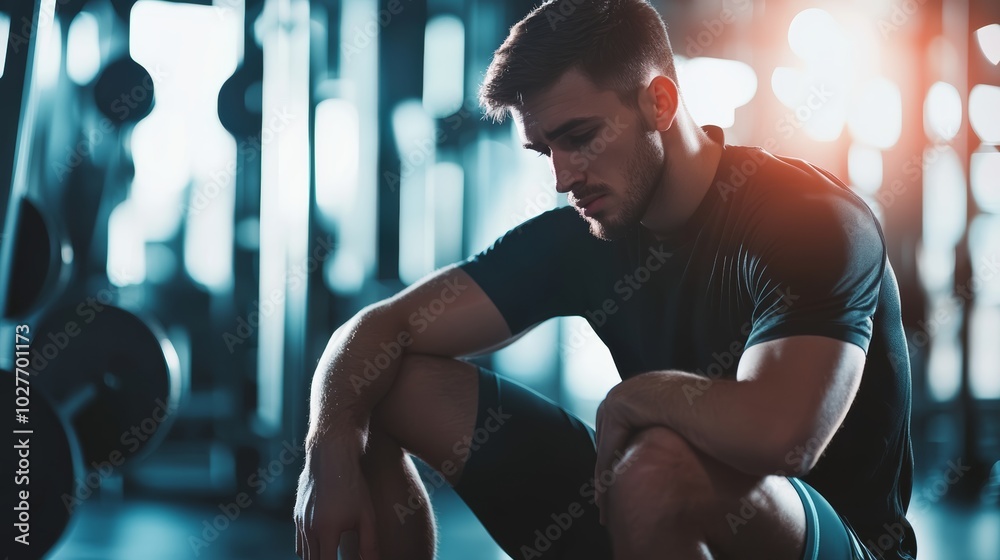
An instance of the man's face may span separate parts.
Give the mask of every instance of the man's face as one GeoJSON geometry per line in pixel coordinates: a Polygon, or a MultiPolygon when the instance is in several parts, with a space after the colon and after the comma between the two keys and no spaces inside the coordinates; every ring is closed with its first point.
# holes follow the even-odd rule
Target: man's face
{"type": "Polygon", "coordinates": [[[545,91],[526,98],[522,106],[511,111],[524,147],[534,150],[547,157],[556,180],[557,191],[567,193],[569,201],[589,223],[592,234],[606,240],[620,238],[637,227],[660,184],[666,164],[663,147],[657,132],[648,129],[635,110],[623,104],[613,91],[599,89],[578,70],[569,70],[545,91]]]}

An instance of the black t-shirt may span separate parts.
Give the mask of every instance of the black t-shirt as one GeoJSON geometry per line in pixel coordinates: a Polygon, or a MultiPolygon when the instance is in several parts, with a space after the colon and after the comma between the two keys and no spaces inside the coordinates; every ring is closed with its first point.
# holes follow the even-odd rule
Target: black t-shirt
{"type": "MultiPolygon", "coordinates": [[[[776,156],[759,148],[725,145],[713,184],[691,218],[668,238],[659,242],[640,226],[632,235],[609,243],[592,236],[584,219],[570,206],[547,211],[507,232],[487,249],[460,264],[497,306],[514,335],[555,316],[584,316],[609,349],[623,380],[645,371],[677,369],[713,378],[735,379],[740,354],[753,344],[794,335],[820,335],[856,344],[868,353],[860,388],[844,422],[813,469],[802,479],[821,492],[874,552],[883,551],[886,558],[905,558],[916,553],[915,536],[904,515],[912,489],[912,456],[909,427],[911,393],[908,355],[901,321],[899,295],[879,224],[866,204],[833,175],[802,160],[776,156]]],[[[723,142],[721,128],[705,127],[717,142],[723,142]]],[[[786,457],[790,465],[802,459],[801,450],[786,457]]]]}

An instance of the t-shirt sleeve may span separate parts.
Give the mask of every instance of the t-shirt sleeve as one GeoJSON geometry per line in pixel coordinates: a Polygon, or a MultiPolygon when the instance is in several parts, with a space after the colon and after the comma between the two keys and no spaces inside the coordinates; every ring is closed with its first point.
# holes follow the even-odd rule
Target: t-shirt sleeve
{"type": "Polygon", "coordinates": [[[545,212],[508,231],[483,251],[458,264],[482,289],[504,317],[512,334],[516,335],[540,322],[553,317],[581,314],[583,295],[581,271],[588,232],[586,225],[572,208],[563,207],[545,212]]]}
{"type": "Polygon", "coordinates": [[[748,282],[754,302],[751,331],[746,346],[795,335],[812,335],[830,337],[857,345],[867,353],[886,259],[884,241],[876,219],[864,203],[849,193],[826,193],[804,194],[794,200],[773,204],[761,214],[764,219],[758,220],[750,241],[755,258],[750,266],[748,282]]]}

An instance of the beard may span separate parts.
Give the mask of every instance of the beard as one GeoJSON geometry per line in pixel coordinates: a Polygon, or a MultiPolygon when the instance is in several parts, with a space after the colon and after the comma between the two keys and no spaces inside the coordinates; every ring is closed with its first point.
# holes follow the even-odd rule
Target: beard
{"type": "MultiPolygon", "coordinates": [[[[619,205],[615,214],[601,215],[583,218],[589,223],[591,234],[600,239],[610,241],[623,238],[636,229],[650,204],[665,170],[669,164],[661,147],[657,146],[653,140],[654,132],[640,135],[634,151],[626,163],[626,190],[619,198],[619,205]]],[[[606,184],[594,191],[614,192],[606,184]]]]}

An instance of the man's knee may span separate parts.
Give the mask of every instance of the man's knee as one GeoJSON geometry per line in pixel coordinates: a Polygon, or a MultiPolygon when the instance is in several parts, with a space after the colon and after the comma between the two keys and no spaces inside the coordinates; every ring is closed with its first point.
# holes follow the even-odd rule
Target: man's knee
{"type": "Polygon", "coordinates": [[[400,420],[403,407],[409,407],[419,403],[419,391],[426,386],[426,377],[422,382],[420,377],[441,369],[441,362],[444,358],[424,354],[404,352],[399,358],[395,378],[391,387],[379,404],[373,409],[371,421],[373,425],[392,433],[394,424],[400,420]]]}
{"type": "Polygon", "coordinates": [[[699,453],[681,436],[672,430],[662,427],[644,429],[632,438],[621,460],[615,482],[608,489],[610,506],[613,512],[630,518],[634,513],[644,516],[661,517],[693,509],[703,498],[706,491],[706,477],[699,453]]]}
{"type": "Polygon", "coordinates": [[[464,459],[456,455],[454,448],[473,432],[476,418],[478,395],[477,368],[472,364],[456,359],[413,353],[404,353],[399,359],[397,372],[391,388],[372,412],[371,425],[384,431],[405,450],[419,457],[433,468],[445,471],[450,483],[457,479],[464,465],[464,459]]]}

